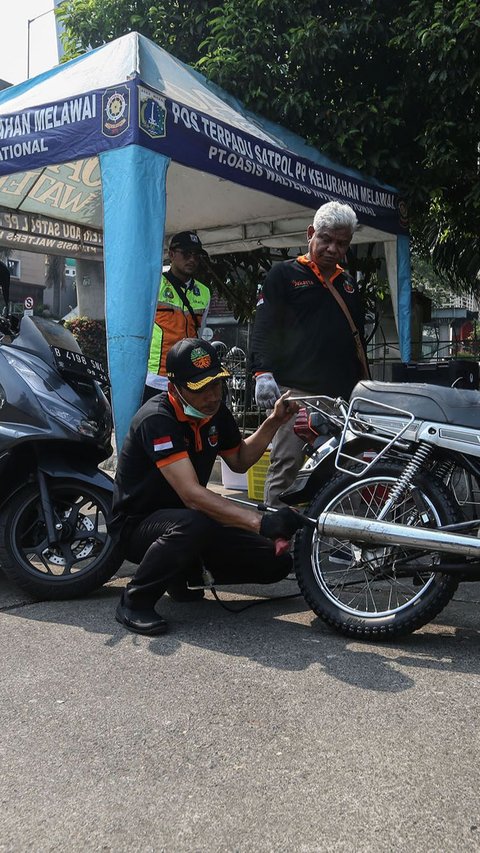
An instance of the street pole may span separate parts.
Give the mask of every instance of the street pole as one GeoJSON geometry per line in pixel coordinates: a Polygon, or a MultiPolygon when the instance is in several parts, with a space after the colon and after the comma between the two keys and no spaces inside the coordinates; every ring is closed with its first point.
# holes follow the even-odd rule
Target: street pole
{"type": "Polygon", "coordinates": [[[30,19],[27,19],[27,79],[30,79],[30,31],[31,23],[39,19],[52,12],[55,12],[55,7],[52,7],[44,12],[30,19]]]}

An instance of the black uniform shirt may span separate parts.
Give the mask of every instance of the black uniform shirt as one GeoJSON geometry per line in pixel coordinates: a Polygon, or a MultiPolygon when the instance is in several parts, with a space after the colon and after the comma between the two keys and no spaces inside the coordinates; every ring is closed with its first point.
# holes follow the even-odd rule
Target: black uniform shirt
{"type": "MultiPolygon", "coordinates": [[[[360,377],[360,367],[353,336],[346,317],[332,295],[308,266],[295,259],[272,266],[266,278],[258,301],[252,337],[252,366],[255,372],[272,372],[278,384],[303,390],[309,393],[348,398],[352,389],[360,377]]],[[[363,320],[359,295],[356,282],[338,266],[332,283],[341,295],[363,339],[363,320]]]]}
{"type": "Polygon", "coordinates": [[[216,415],[203,421],[186,417],[178,402],[166,391],[148,400],[134,416],[119,457],[115,479],[111,522],[108,528],[113,535],[118,535],[127,519],[141,520],[160,508],[180,508],[184,506],[180,498],[161,473],[163,467],[177,460],[189,457],[196,472],[200,484],[206,487],[217,455],[227,456],[239,446],[241,439],[239,430],[231,413],[223,402],[216,415]]]}

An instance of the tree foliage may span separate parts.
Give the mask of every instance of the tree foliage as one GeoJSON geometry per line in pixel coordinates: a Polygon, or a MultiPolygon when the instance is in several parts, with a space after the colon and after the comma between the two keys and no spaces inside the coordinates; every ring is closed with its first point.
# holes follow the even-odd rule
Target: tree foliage
{"type": "Polygon", "coordinates": [[[107,350],[105,321],[101,320],[96,320],[86,317],[78,317],[64,322],[65,328],[72,332],[84,354],[101,362],[106,366],[107,364],[107,350]]]}
{"type": "Polygon", "coordinates": [[[212,257],[205,263],[202,272],[202,281],[209,285],[223,298],[238,320],[243,321],[251,319],[256,305],[258,289],[266,273],[271,267],[272,263],[270,249],[262,248],[251,251],[212,257]]]}
{"type": "Polygon", "coordinates": [[[207,0],[193,0],[186,2],[179,0],[168,0],[164,3],[150,0],[67,0],[58,9],[56,14],[63,23],[65,29],[63,40],[65,61],[132,31],[138,31],[184,61],[194,65],[200,58],[199,46],[209,33],[208,25],[212,3],[207,0]]]}
{"type": "Polygon", "coordinates": [[[478,149],[480,137],[480,19],[477,0],[335,0],[297,0],[293,4],[280,0],[198,0],[152,3],[136,0],[67,0],[58,11],[66,30],[67,58],[135,28],[196,68],[244,102],[246,106],[297,133],[328,156],[399,188],[409,203],[412,233],[417,252],[430,255],[438,269],[459,285],[474,287],[480,268],[478,149]]]}

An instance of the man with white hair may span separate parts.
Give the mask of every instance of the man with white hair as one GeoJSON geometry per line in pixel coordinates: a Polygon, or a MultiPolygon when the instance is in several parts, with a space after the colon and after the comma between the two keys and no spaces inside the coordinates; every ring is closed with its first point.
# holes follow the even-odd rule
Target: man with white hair
{"type": "MultiPolygon", "coordinates": [[[[357,226],[357,218],[351,206],[330,201],[319,208],[307,230],[308,249],[305,255],[274,265],[267,275],[258,300],[252,338],[252,362],[256,379],[255,398],[259,408],[270,410],[284,391],[290,389],[293,395],[323,395],[348,398],[357,381],[367,374],[363,345],[363,317],[357,284],[341,265],[344,259],[357,226]]],[[[290,486],[303,462],[303,441],[293,432],[293,423],[288,423],[278,431],[273,441],[265,487],[265,503],[280,507],[279,494],[290,486]]]]}

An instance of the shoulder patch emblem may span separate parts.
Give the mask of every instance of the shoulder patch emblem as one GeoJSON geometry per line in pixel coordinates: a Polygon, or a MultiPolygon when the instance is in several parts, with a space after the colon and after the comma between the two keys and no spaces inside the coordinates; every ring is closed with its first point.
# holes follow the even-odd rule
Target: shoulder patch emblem
{"type": "Polygon", "coordinates": [[[343,285],[345,292],[349,293],[350,294],[354,292],[354,288],[352,284],[348,281],[343,283],[345,284],[343,285]]]}
{"type": "Polygon", "coordinates": [[[219,438],[218,430],[216,426],[212,425],[209,429],[208,436],[208,442],[211,447],[217,446],[219,438]]]}
{"type": "Polygon", "coordinates": [[[153,448],[154,452],[159,452],[168,450],[173,448],[173,443],[170,436],[166,436],[158,438],[153,440],[153,448]]]}

